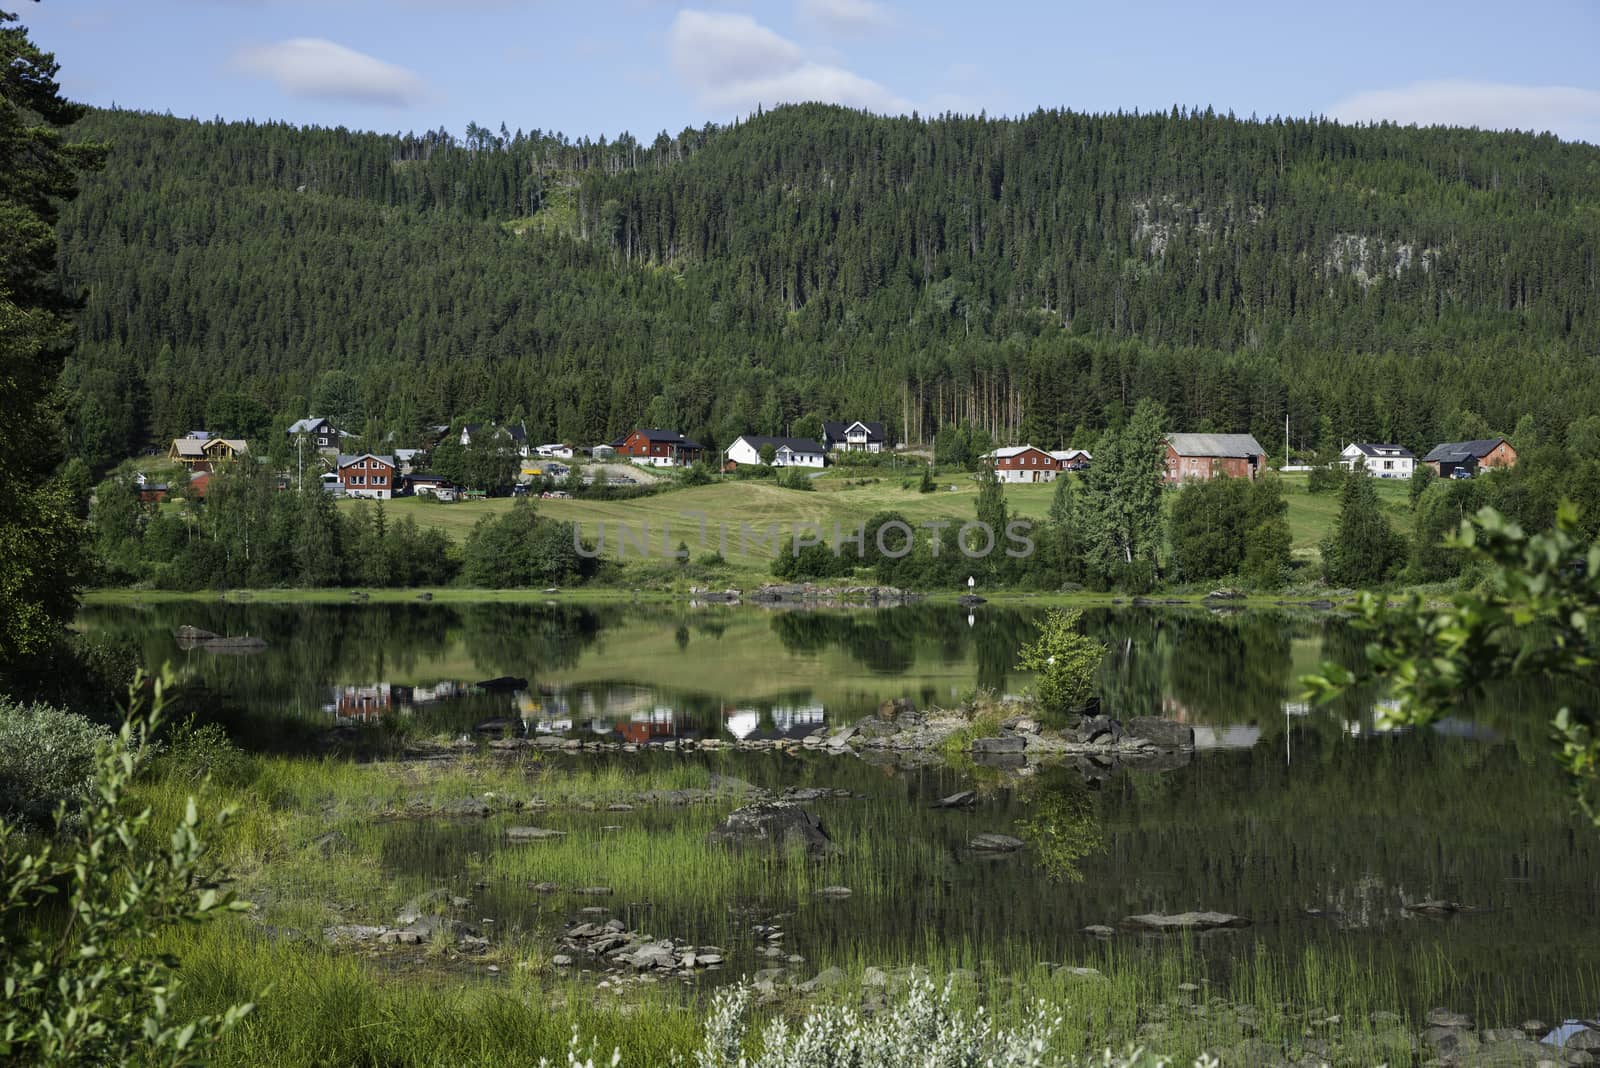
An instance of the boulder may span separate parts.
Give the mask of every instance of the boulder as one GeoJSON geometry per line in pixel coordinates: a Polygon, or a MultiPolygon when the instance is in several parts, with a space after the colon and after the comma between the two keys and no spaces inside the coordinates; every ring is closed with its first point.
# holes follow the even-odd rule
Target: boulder
{"type": "Polygon", "coordinates": [[[982,833],[972,838],[968,844],[969,848],[977,852],[996,853],[1008,853],[1015,852],[1024,848],[1025,844],[1022,840],[1011,836],[995,833],[982,833]]]}
{"type": "Polygon", "coordinates": [[[907,713],[914,714],[917,710],[915,703],[908,698],[902,697],[884,701],[878,708],[878,717],[887,720],[893,720],[907,713]]]}
{"type": "Polygon", "coordinates": [[[473,683],[474,687],[491,693],[519,691],[528,689],[528,679],[510,676],[502,676],[473,683]]]}
{"type": "Polygon", "coordinates": [[[1587,1052],[1595,1052],[1600,1051],[1600,1031],[1586,1027],[1570,1033],[1563,1044],[1564,1048],[1570,1050],[1579,1050],[1587,1052]]]}
{"type": "Polygon", "coordinates": [[[848,887],[840,885],[834,885],[821,888],[815,892],[817,896],[836,899],[849,898],[852,894],[852,890],[848,887]]]}
{"type": "Polygon", "coordinates": [[[818,818],[792,802],[778,800],[758,802],[736,809],[709,833],[711,842],[739,847],[756,845],[785,850],[798,849],[813,857],[822,857],[837,853],[840,849],[828,834],[818,818]]]}
{"type": "Polygon", "coordinates": [[[1082,929],[1082,933],[1088,934],[1095,937],[1108,938],[1115,935],[1115,929],[1108,925],[1094,924],[1086,926],[1082,929]]]}
{"type": "Polygon", "coordinates": [[[1194,731],[1191,726],[1160,717],[1148,716],[1131,718],[1123,724],[1124,735],[1129,738],[1141,740],[1158,748],[1171,749],[1192,749],[1194,745],[1194,731]]]}
{"type": "Polygon", "coordinates": [[[1433,1008],[1426,1014],[1425,1023],[1428,1027],[1461,1028],[1472,1028],[1474,1022],[1471,1016],[1442,1008],[1433,1008]]]}
{"type": "Polygon", "coordinates": [[[1456,1059],[1472,1054],[1478,1050],[1480,1042],[1476,1035],[1469,1030],[1453,1027],[1429,1026],[1422,1033],[1422,1042],[1438,1056],[1456,1059]]]}
{"type": "Polygon", "coordinates": [[[514,731],[521,727],[521,721],[507,717],[495,717],[476,722],[472,728],[475,733],[491,733],[502,734],[514,731]]]}
{"type": "Polygon", "coordinates": [[[972,608],[987,603],[986,598],[973,594],[966,594],[958,598],[958,602],[961,607],[972,608]]]}
{"type": "Polygon", "coordinates": [[[1199,931],[1248,927],[1252,921],[1242,917],[1211,911],[1191,911],[1177,914],[1165,914],[1153,913],[1126,917],[1120,922],[1124,929],[1159,932],[1199,931]]]}
{"type": "Polygon", "coordinates": [[[487,817],[491,810],[487,802],[476,798],[466,798],[447,802],[440,806],[439,811],[440,815],[450,817],[487,817]]]}
{"type": "Polygon", "coordinates": [[[1014,753],[1022,753],[1026,747],[1026,740],[1020,736],[1008,735],[997,737],[976,739],[971,743],[970,752],[983,754],[1014,753]]]}
{"type": "Polygon", "coordinates": [[[1121,724],[1106,715],[1084,715],[1073,731],[1074,740],[1082,744],[1111,744],[1120,740],[1124,733],[1121,724]]]}
{"type": "Polygon", "coordinates": [[[204,642],[217,639],[219,635],[214,632],[190,625],[181,625],[174,630],[174,637],[181,642],[204,642]]]}
{"type": "Polygon", "coordinates": [[[1441,917],[1478,911],[1475,907],[1451,901],[1438,899],[1431,899],[1418,902],[1402,904],[1402,909],[1410,914],[1441,917]]]}
{"type": "Polygon", "coordinates": [[[554,839],[565,837],[568,832],[546,828],[526,826],[515,826],[507,828],[506,834],[509,841],[516,842],[536,841],[554,839]]]}
{"type": "Polygon", "coordinates": [[[976,792],[972,790],[964,790],[942,798],[935,802],[931,807],[936,809],[943,808],[949,808],[970,807],[976,803],[976,792]]]}

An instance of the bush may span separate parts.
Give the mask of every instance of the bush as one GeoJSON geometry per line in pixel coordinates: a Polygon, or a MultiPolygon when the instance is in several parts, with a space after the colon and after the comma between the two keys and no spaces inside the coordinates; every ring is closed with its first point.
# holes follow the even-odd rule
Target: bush
{"type": "Polygon", "coordinates": [[[162,771],[166,777],[196,785],[207,780],[219,785],[235,787],[247,784],[252,778],[253,768],[249,756],[233,744],[228,734],[219,724],[212,723],[196,726],[193,715],[171,732],[162,761],[162,771]]]}
{"type": "Polygon", "coordinates": [[[70,814],[90,796],[98,754],[111,739],[111,731],[81,715],[42,704],[24,706],[0,698],[0,814],[35,827],[47,826],[57,808],[65,804],[70,814]]]}
{"type": "Polygon", "coordinates": [[[1034,698],[1043,711],[1060,714],[1085,705],[1094,692],[1093,678],[1105,651],[1104,644],[1080,632],[1081,612],[1074,610],[1052,609],[1040,627],[1039,637],[1020,651],[1017,669],[1036,672],[1034,698]]]}
{"type": "Polygon", "coordinates": [[[1343,467],[1331,465],[1313,467],[1308,476],[1307,487],[1310,494],[1338,492],[1350,474],[1343,467]]]}
{"type": "MultiPolygon", "coordinates": [[[[131,814],[126,792],[153,755],[148,739],[162,717],[163,687],[155,687],[155,707],[143,717],[137,701],[116,739],[97,747],[90,773],[92,803],[84,806],[72,842],[29,846],[13,824],[0,820],[0,932],[5,932],[0,969],[6,995],[0,1002],[0,1058],[8,1063],[61,1066],[99,1064],[191,1064],[203,1061],[211,1046],[250,1012],[250,1004],[232,1005],[220,1014],[177,1023],[170,1013],[180,983],[175,962],[155,950],[162,930],[244,907],[228,893],[202,887],[215,882],[199,832],[201,820],[192,798],[176,828],[160,847],[149,808],[131,814]]],[[[81,742],[83,727],[63,725],[45,713],[43,720],[81,742]]]]}
{"type": "Polygon", "coordinates": [[[741,984],[715,995],[702,1047],[693,1056],[693,1068],[830,1068],[838,1064],[863,1068],[895,1068],[912,1063],[927,1068],[987,1065],[1021,1068],[1061,1062],[1046,1052],[1061,1019],[1037,1004],[1017,1030],[999,1029],[981,1013],[964,1014],[953,1006],[949,987],[937,994],[929,981],[917,978],[904,997],[877,1015],[865,1016],[849,1006],[825,1006],[805,1016],[796,1026],[780,1016],[763,1030],[752,1054],[749,1030],[750,988],[741,984]]]}

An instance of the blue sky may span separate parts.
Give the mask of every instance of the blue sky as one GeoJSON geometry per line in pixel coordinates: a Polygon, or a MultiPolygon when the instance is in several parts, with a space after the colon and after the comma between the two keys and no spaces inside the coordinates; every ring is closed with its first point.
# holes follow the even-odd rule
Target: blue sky
{"type": "Polygon", "coordinates": [[[1302,3],[1269,2],[956,2],[952,0],[693,0],[43,0],[0,0],[19,12],[40,45],[57,53],[67,94],[89,103],[210,117],[271,119],[389,131],[446,127],[459,135],[468,122],[594,136],[627,130],[642,138],[746,114],[759,105],[818,98],[879,111],[1024,113],[1040,106],[1097,111],[1209,106],[1243,116],[1285,114],[1545,130],[1600,145],[1600,3],[1590,0],[1302,3]]]}

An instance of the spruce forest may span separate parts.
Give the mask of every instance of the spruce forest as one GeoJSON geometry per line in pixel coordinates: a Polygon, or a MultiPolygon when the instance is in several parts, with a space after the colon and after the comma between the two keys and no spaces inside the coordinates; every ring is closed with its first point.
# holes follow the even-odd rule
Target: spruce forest
{"type": "Polygon", "coordinates": [[[594,444],[639,425],[674,427],[717,447],[743,432],[782,433],[800,416],[886,419],[896,440],[924,442],[951,423],[1052,447],[1122,423],[1141,397],[1161,402],[1174,429],[1251,433],[1281,445],[1287,416],[1296,449],[1352,440],[1395,441],[1412,447],[1518,429],[1558,443],[1573,420],[1600,412],[1600,148],[1544,136],[1185,113],[1095,115],[1043,110],[1020,119],[880,117],[826,105],[774,109],[736,125],[606,142],[486,126],[405,136],[93,110],[72,133],[109,151],[60,220],[63,284],[82,293],[79,343],[64,377],[71,449],[97,469],[191,429],[264,436],[296,416],[329,415],[372,437],[465,418],[524,420],[533,438],[594,444]]]}

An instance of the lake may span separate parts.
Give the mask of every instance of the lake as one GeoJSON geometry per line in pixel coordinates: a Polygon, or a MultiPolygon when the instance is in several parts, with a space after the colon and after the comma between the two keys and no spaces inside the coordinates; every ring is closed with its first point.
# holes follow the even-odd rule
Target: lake
{"type": "Polygon", "coordinates": [[[570,836],[547,854],[505,842],[505,827],[527,816],[389,823],[379,830],[381,861],[390,877],[420,888],[469,880],[483,888],[473,905],[502,929],[538,930],[573,919],[573,904],[530,892],[542,869],[592,862],[595,878],[617,883],[614,909],[632,924],[710,944],[736,942],[754,918],[787,916],[788,949],[810,961],[904,961],[937,942],[977,959],[1115,964],[1117,957],[1190,952],[1216,977],[1245,960],[1343,956],[1396,979],[1398,1008],[1427,1009],[1421,1000],[1446,997],[1493,1020],[1592,1014],[1600,1007],[1592,962],[1600,958],[1600,836],[1572,816],[1548,754],[1547,712],[1561,695],[1527,686],[1468,702],[1433,730],[1383,730],[1378,693],[1358,693],[1321,708],[1303,704],[1297,679],[1325,659],[1356,664],[1363,639],[1334,617],[1266,611],[1091,610],[1084,626],[1109,646],[1099,682],[1105,712],[1118,717],[1159,714],[1195,725],[1197,751],[1177,768],[1086,776],[1070,764],[1008,777],[973,766],[906,768],[820,753],[649,751],[649,743],[684,737],[775,738],[854,721],[893,697],[949,707],[975,692],[1022,693],[1029,679],[1011,667],[1040,614],[1027,608],[922,606],[866,611],[768,611],[754,608],[608,604],[274,604],[198,601],[83,609],[85,628],[136,643],[149,664],[171,663],[231,720],[247,744],[293,751],[332,727],[396,725],[420,734],[462,734],[487,717],[511,719],[517,732],[614,737],[647,752],[528,757],[531,777],[560,774],[567,761],[614,762],[634,769],[684,761],[767,788],[822,785],[851,794],[812,805],[848,854],[826,877],[856,891],[844,901],[820,901],[794,879],[719,888],[708,861],[706,886],[682,893],[682,861],[726,808],[553,812],[539,821],[570,836]],[[1081,929],[1141,912],[1214,909],[1250,917],[1252,927],[1183,940],[1131,936],[1101,940],[1081,929]],[[240,656],[179,648],[172,631],[183,624],[268,641],[265,651],[240,656]],[[1022,834],[1031,849],[999,860],[977,858],[963,844],[983,830],[1022,834]],[[660,848],[662,884],[624,874],[625,858],[660,848]],[[976,785],[982,802],[970,811],[932,810],[934,799],[976,785]],[[1430,898],[1462,903],[1473,911],[1438,919],[1404,907],[1430,898]],[[474,685],[509,676],[508,690],[474,685]],[[1047,851],[1040,821],[1056,829],[1047,851]]]}

